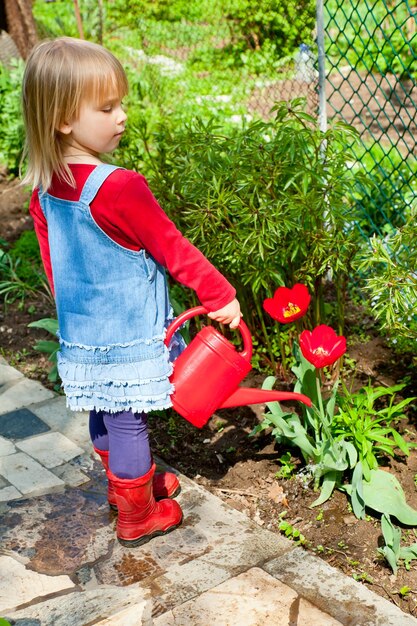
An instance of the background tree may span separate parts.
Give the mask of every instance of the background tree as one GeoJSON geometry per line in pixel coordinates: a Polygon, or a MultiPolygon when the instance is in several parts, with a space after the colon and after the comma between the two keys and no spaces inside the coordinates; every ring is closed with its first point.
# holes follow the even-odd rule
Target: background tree
{"type": "Polygon", "coordinates": [[[6,31],[13,40],[20,54],[23,58],[27,57],[31,49],[37,40],[36,28],[32,10],[32,0],[0,0],[0,29],[6,31]]]}

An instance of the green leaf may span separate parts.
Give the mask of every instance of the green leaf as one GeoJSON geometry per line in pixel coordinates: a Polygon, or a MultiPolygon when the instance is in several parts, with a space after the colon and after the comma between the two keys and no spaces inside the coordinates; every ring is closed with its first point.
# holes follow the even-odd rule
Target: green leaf
{"type": "Polygon", "coordinates": [[[399,558],[405,561],[405,566],[407,570],[410,563],[410,562],[417,558],[417,543],[414,543],[410,546],[405,546],[404,548],[400,548],[400,551],[399,558]]]}
{"type": "MultiPolygon", "coordinates": [[[[391,473],[378,469],[374,470],[370,470],[370,481],[363,481],[363,496],[366,506],[376,511],[394,516],[400,522],[409,526],[417,526],[417,511],[407,504],[403,490],[397,479],[391,473]]],[[[352,489],[352,485],[344,485],[344,489],[351,497],[352,489]]]]}
{"type": "Polygon", "coordinates": [[[358,458],[358,453],[354,445],[350,442],[345,442],[345,446],[346,450],[349,460],[349,464],[350,468],[354,468],[356,465],[358,458]]]}
{"type": "Polygon", "coordinates": [[[398,557],[400,550],[401,530],[393,525],[389,515],[383,514],[381,518],[381,528],[386,545],[391,548],[398,557]]]}
{"type": "Polygon", "coordinates": [[[362,463],[358,462],[353,472],[352,477],[352,481],[351,502],[353,511],[355,515],[358,519],[365,519],[365,503],[363,495],[363,474],[362,463]]]}
{"type": "Polygon", "coordinates": [[[410,451],[407,443],[403,438],[397,431],[393,430],[392,435],[399,449],[407,456],[409,456],[410,451]]]}
{"type": "Polygon", "coordinates": [[[312,508],[320,505],[327,501],[331,496],[336,485],[337,477],[342,473],[335,471],[330,471],[324,475],[321,492],[319,497],[311,504],[309,508],[312,508]]]}
{"type": "Polygon", "coordinates": [[[59,349],[59,346],[56,341],[40,340],[34,346],[35,349],[42,352],[46,353],[51,356],[56,353],[59,349]]]}
{"type": "Polygon", "coordinates": [[[45,318],[29,323],[28,327],[40,328],[46,330],[52,334],[56,335],[58,328],[58,321],[53,318],[45,318]]]}

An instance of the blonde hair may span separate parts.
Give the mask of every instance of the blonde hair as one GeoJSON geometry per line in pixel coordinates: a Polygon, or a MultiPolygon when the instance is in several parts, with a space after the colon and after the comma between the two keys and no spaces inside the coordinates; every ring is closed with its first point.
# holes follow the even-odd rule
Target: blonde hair
{"type": "Polygon", "coordinates": [[[85,101],[100,102],[114,91],[121,99],[128,91],[128,84],[125,72],[120,62],[106,49],[95,43],[68,37],[63,37],[53,40],[47,40],[40,43],[33,49],[27,61],[23,79],[22,98],[23,115],[26,133],[24,155],[28,160],[27,171],[22,182],[37,188],[40,184],[45,192],[49,187],[54,173],[70,185],[76,186],[71,171],[64,159],[64,138],[58,129],[63,125],[77,119],[82,105],[85,101]]]}

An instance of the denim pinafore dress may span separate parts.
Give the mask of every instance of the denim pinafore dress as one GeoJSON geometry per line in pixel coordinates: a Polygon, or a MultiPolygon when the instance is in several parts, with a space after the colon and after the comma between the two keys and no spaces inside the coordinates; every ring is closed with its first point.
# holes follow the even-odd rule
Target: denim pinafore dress
{"type": "Polygon", "coordinates": [[[92,171],[83,188],[79,200],[75,202],[57,198],[45,192],[39,192],[40,203],[48,225],[48,234],[59,329],[58,369],[69,408],[73,410],[101,410],[116,412],[130,409],[136,412],[162,409],[171,406],[170,395],[174,391],[169,379],[172,372],[172,361],[184,347],[181,337],[177,334],[169,349],[164,345],[165,329],[172,317],[165,271],[144,249],[132,251],[113,241],[97,224],[92,217],[90,205],[104,181],[117,167],[102,163],[92,171]]]}

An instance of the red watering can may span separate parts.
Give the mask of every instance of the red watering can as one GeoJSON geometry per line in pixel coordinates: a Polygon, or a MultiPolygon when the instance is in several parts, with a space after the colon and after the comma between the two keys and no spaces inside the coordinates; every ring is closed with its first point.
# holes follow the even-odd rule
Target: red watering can
{"type": "MultiPolygon", "coordinates": [[[[310,407],[312,403],[308,397],[298,393],[237,387],[251,369],[252,345],[250,331],[242,319],[238,327],[243,338],[243,351],[238,352],[234,346],[212,326],[204,327],[195,337],[175,361],[173,374],[170,379],[175,388],[171,398],[175,410],[186,419],[199,428],[203,427],[217,409],[275,401],[292,400],[300,401],[310,407]]],[[[202,305],[188,310],[177,317],[168,327],[165,342],[167,347],[175,331],[193,316],[208,313],[202,305]]]]}

